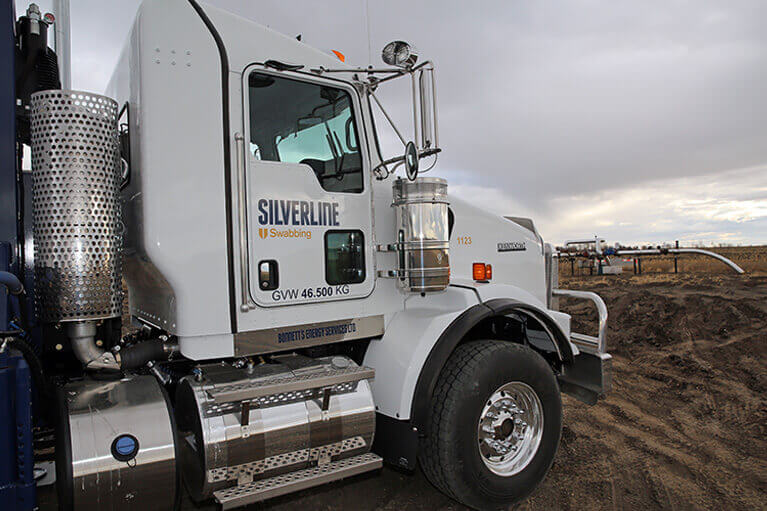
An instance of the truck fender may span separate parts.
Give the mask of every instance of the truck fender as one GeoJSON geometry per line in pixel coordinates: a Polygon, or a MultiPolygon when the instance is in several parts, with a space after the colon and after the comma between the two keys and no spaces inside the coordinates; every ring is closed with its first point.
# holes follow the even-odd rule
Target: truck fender
{"type": "Polygon", "coordinates": [[[407,300],[405,310],[394,315],[387,323],[386,332],[382,339],[371,342],[365,355],[364,364],[376,369],[376,378],[372,384],[377,413],[376,437],[374,451],[383,456],[386,461],[408,469],[415,469],[418,437],[427,434],[429,406],[439,374],[453,351],[473,329],[485,320],[515,314],[532,319],[545,329],[555,345],[561,363],[572,361],[573,352],[567,336],[559,323],[541,306],[510,298],[494,298],[482,303],[474,289],[452,285],[445,292],[432,296],[428,306],[420,307],[417,295],[407,300]]]}
{"type": "Polygon", "coordinates": [[[555,345],[560,363],[572,363],[574,355],[569,340],[559,324],[544,310],[534,305],[509,298],[495,298],[471,307],[455,319],[440,336],[422,367],[412,400],[410,416],[411,422],[422,434],[428,434],[426,428],[431,400],[438,378],[450,355],[472,329],[482,321],[489,318],[505,316],[515,313],[535,320],[544,330],[555,345]]]}
{"type": "Polygon", "coordinates": [[[386,320],[385,333],[381,339],[371,341],[365,354],[364,364],[376,370],[376,377],[371,385],[378,412],[396,419],[409,419],[413,394],[422,367],[440,336],[457,318],[480,303],[476,294],[470,290],[451,286],[443,292],[425,297],[413,295],[406,298],[405,309],[396,313],[386,320]]]}

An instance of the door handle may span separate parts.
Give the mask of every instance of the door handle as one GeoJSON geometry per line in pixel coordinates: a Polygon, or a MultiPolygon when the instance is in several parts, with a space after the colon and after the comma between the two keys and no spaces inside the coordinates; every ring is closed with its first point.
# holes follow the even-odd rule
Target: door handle
{"type": "Polygon", "coordinates": [[[279,287],[279,275],[278,264],[276,260],[265,260],[258,263],[258,274],[259,286],[262,291],[274,290],[279,287]]]}

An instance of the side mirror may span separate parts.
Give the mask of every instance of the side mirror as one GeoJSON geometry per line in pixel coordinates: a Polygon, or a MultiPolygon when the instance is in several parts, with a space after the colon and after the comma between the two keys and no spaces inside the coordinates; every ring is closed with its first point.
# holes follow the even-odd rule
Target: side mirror
{"type": "MultiPolygon", "coordinates": [[[[415,180],[418,174],[420,158],[434,156],[434,160],[426,171],[430,170],[436,163],[436,156],[441,150],[439,145],[434,66],[430,60],[416,66],[404,64],[413,56],[407,43],[395,42],[387,46],[383,53],[384,61],[392,65],[402,65],[403,71],[377,70],[381,72],[398,73],[370,83],[367,88],[368,96],[372,98],[405,147],[404,154],[380,162],[373,170],[377,179],[385,179],[400,167],[404,163],[408,179],[415,180]],[[407,142],[375,94],[375,85],[383,81],[409,73],[412,89],[412,113],[414,136],[411,141],[407,142]],[[393,171],[388,168],[389,164],[395,164],[393,171]]],[[[351,135],[347,128],[347,145],[350,141],[351,135]]]]}
{"type": "Polygon", "coordinates": [[[404,156],[404,161],[406,174],[409,180],[413,181],[417,178],[419,167],[419,156],[418,151],[414,143],[412,141],[407,143],[404,156]]]}
{"type": "Polygon", "coordinates": [[[433,69],[425,69],[419,71],[418,82],[420,105],[421,136],[420,139],[421,148],[425,150],[433,147],[437,147],[437,143],[435,139],[436,121],[436,110],[434,92],[434,80],[433,69]]]}

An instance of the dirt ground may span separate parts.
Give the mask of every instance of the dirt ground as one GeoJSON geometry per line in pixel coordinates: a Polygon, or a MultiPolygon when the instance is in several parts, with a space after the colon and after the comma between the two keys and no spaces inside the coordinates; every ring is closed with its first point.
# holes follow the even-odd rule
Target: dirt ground
{"type": "MultiPolygon", "coordinates": [[[[551,473],[522,509],[767,509],[767,321],[767,275],[679,275],[585,278],[563,282],[562,287],[593,290],[604,296],[610,314],[608,344],[614,359],[614,387],[610,396],[592,408],[568,400],[566,404],[562,444],[551,473]]],[[[573,314],[575,330],[596,328],[587,305],[563,306],[573,314]]]]}
{"type": "MultiPolygon", "coordinates": [[[[767,508],[767,275],[654,275],[582,278],[562,282],[561,287],[598,291],[607,302],[610,318],[608,345],[614,359],[613,390],[606,399],[591,407],[565,397],[564,425],[561,444],[553,468],[539,488],[517,509],[524,510],[707,509],[748,510],[767,508]]],[[[419,471],[411,476],[386,467],[382,471],[276,499],[250,508],[269,510],[457,510],[465,508],[436,491],[419,471]]],[[[588,304],[563,303],[563,309],[573,314],[575,329],[585,333],[595,332],[595,315],[588,304]]],[[[184,509],[214,509],[210,506],[199,508],[185,501],[184,509]]]]}

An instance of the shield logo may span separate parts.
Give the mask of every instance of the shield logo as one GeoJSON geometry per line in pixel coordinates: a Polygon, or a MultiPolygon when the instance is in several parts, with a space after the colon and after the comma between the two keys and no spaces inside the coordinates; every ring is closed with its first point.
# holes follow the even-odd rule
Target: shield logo
{"type": "Polygon", "coordinates": [[[268,229],[264,228],[259,228],[259,236],[263,239],[264,239],[268,237],[268,229]]]}

